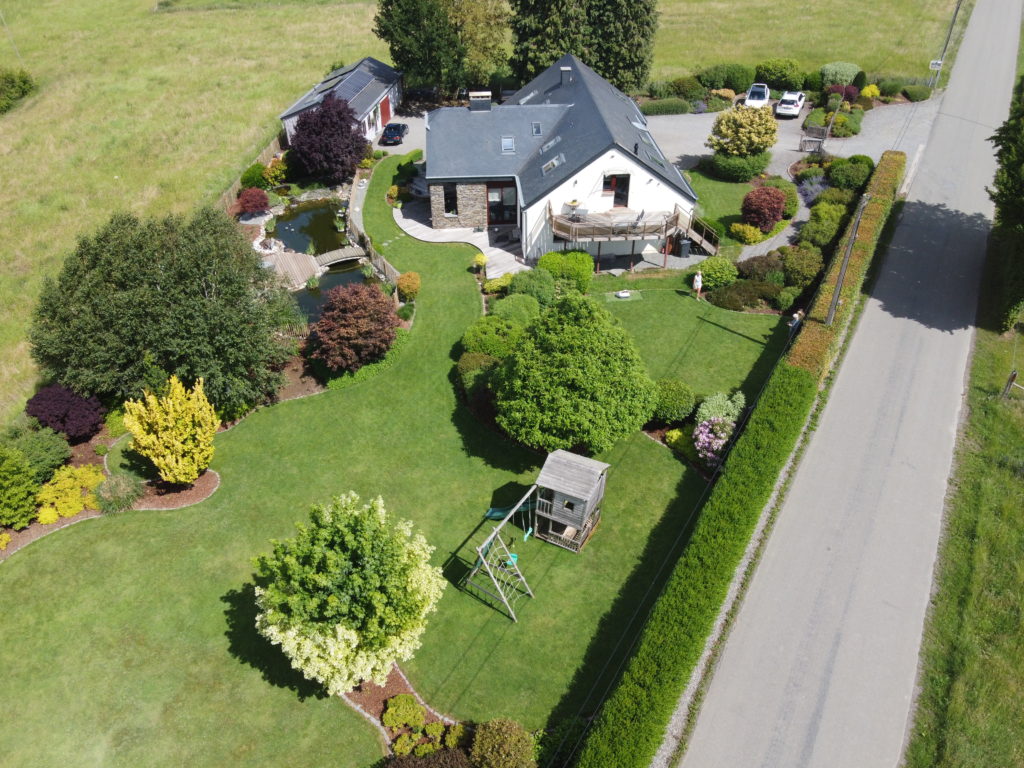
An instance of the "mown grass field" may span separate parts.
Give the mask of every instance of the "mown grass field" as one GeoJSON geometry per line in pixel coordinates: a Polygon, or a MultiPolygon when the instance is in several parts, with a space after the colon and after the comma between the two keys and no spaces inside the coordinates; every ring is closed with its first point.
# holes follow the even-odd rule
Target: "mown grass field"
{"type": "MultiPolygon", "coordinates": [[[[0,720],[4,759],[14,765],[337,765],[360,768],[380,756],[372,730],[337,700],[320,699],[253,630],[251,558],[291,532],[311,504],[352,488],[367,498],[380,493],[393,513],[411,519],[437,549],[434,558],[454,583],[473,554],[467,546],[489,506],[513,503],[536,475],[542,457],[513,445],[475,419],[457,402],[450,377],[456,343],[480,310],[480,297],[468,269],[474,249],[460,245],[428,245],[400,235],[383,197],[399,158],[388,158],[373,177],[364,214],[366,228],[399,269],[420,271],[424,282],[410,339],[392,368],[345,389],[262,409],[217,438],[214,464],[223,484],[210,500],[173,512],[130,512],[72,526],[16,553],[0,567],[0,610],[6,628],[0,654],[5,696],[17,703],[17,716],[0,720]]],[[[639,623],[682,545],[705,482],[663,446],[637,432],[600,457],[613,465],[600,527],[582,555],[511,534],[536,598],[518,603],[519,624],[450,585],[415,657],[404,669],[432,706],[460,718],[516,717],[533,729],[592,705],[630,645],[619,641],[639,623]]],[[[626,328],[653,335],[640,349],[654,375],[681,375],[709,391],[760,383],[781,346],[776,317],[743,315],[701,305],[668,289],[627,307],[626,328]],[[723,350],[730,363],[712,370],[693,344],[695,334],[708,350],[723,350]]],[[[109,458],[118,466],[123,442],[109,458]]]]}
{"type": "MultiPolygon", "coordinates": [[[[92,230],[119,208],[152,215],[185,210],[199,202],[215,200],[279,128],[275,118],[338,58],[350,61],[367,54],[386,58],[387,50],[370,32],[376,3],[371,0],[173,0],[157,13],[155,0],[12,0],[4,5],[4,14],[26,66],[39,81],[40,91],[0,120],[0,208],[4,213],[5,254],[0,270],[0,420],[10,416],[30,393],[36,377],[24,335],[42,276],[54,273],[79,232],[92,230]]],[[[792,56],[812,67],[836,58],[857,61],[868,71],[924,75],[926,63],[940,50],[953,0],[877,1],[852,11],[848,4],[833,0],[816,3],[745,1],[661,0],[661,25],[655,46],[654,77],[669,77],[712,62],[739,60],[751,63],[768,56],[792,56]]],[[[19,65],[8,39],[0,35],[0,65],[19,65]]]]}

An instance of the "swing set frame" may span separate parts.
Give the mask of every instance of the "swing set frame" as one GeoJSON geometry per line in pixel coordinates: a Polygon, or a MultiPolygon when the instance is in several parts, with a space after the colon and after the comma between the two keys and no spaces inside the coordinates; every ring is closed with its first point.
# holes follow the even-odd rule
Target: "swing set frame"
{"type": "MultiPolygon", "coordinates": [[[[486,539],[476,549],[477,561],[463,582],[465,587],[473,587],[503,604],[509,616],[514,622],[518,621],[513,607],[517,600],[525,594],[532,598],[535,596],[518,566],[518,558],[511,553],[501,534],[502,529],[512,518],[537,492],[539,486],[533,485],[516,504],[511,507],[508,513],[492,530],[486,539]]],[[[529,512],[530,506],[524,510],[524,515],[529,512]]]]}

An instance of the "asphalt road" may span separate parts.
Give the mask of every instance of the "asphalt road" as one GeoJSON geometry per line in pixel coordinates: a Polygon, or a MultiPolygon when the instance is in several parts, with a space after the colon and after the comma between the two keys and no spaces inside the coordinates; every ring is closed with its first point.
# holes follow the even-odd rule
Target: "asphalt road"
{"type": "Polygon", "coordinates": [[[910,190],[904,214],[815,435],[808,448],[713,677],[682,765],[686,768],[759,767],[895,768],[900,762],[913,701],[921,635],[928,602],[970,346],[982,261],[992,208],[984,189],[993,177],[995,164],[988,138],[1005,118],[1012,89],[1021,13],[1020,0],[978,0],[946,94],[910,190]]]}

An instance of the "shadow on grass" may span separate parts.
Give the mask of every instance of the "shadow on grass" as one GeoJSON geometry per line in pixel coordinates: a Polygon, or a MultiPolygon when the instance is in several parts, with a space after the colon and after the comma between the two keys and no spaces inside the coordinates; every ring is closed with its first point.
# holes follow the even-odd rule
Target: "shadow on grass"
{"type": "MultiPolygon", "coordinates": [[[[707,484],[693,471],[684,474],[674,499],[666,508],[658,523],[650,532],[638,565],[623,584],[614,603],[602,618],[590,642],[583,660],[570,683],[566,693],[550,715],[544,730],[551,732],[561,731],[578,717],[591,718],[617,682],[643,629],[651,609],[688,541],[699,515],[691,514],[707,484]]],[[[553,744],[544,768],[567,765],[581,744],[577,738],[567,738],[561,748],[553,744]]]]}
{"type": "Polygon", "coordinates": [[[228,652],[239,661],[259,671],[265,681],[276,687],[289,689],[297,693],[300,702],[310,698],[326,699],[327,695],[322,685],[306,678],[292,667],[282,651],[259,634],[255,625],[257,609],[253,584],[247,583],[240,588],[231,590],[220,598],[226,606],[224,613],[227,625],[225,636],[228,640],[228,652]]]}

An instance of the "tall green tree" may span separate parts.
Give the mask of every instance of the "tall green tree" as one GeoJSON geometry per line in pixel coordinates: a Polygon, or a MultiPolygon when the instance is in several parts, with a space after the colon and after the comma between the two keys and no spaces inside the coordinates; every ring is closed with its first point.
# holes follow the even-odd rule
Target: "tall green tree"
{"type": "Polygon", "coordinates": [[[394,663],[410,659],[420,645],[428,615],[435,610],[446,583],[439,567],[429,565],[432,548],[421,534],[413,534],[411,522],[390,518],[380,497],[364,506],[353,491],[334,499],[330,504],[313,506],[308,524],[299,524],[295,538],[273,542],[273,552],[256,559],[257,630],[280,649],[306,678],[322,683],[331,695],[345,693],[366,679],[383,685],[394,663]]]}
{"type": "Polygon", "coordinates": [[[654,36],[657,26],[656,0],[511,0],[513,43],[512,67],[515,74],[525,82],[567,53],[575,54],[599,74],[623,91],[638,90],[646,84],[650,70],[654,36]]]}
{"type": "Polygon", "coordinates": [[[379,0],[378,11],[374,20],[374,33],[388,45],[393,62],[411,82],[438,86],[446,93],[454,93],[465,81],[466,50],[448,9],[447,0],[379,0]]]}
{"type": "Polygon", "coordinates": [[[587,297],[573,293],[558,300],[528,328],[517,348],[493,377],[497,423],[513,438],[532,447],[548,451],[559,449],[579,449],[596,452],[610,448],[617,440],[639,429],[652,416],[657,393],[630,335],[614,321],[609,312],[587,297]]]}
{"type": "Polygon", "coordinates": [[[158,390],[172,373],[189,385],[204,378],[206,394],[223,418],[233,418],[273,395],[281,379],[275,368],[288,354],[279,329],[297,316],[294,301],[272,273],[261,266],[260,259],[234,222],[222,212],[205,207],[189,218],[178,216],[143,220],[131,214],[117,213],[95,234],[81,237],[76,249],[66,257],[59,275],[44,282],[30,332],[33,357],[45,374],[80,393],[121,400],[141,396],[145,389],[158,390]]]}
{"type": "Polygon", "coordinates": [[[650,72],[657,21],[656,0],[587,0],[587,28],[591,37],[588,44],[589,60],[584,61],[599,74],[621,90],[627,93],[640,90],[646,85],[650,72]]]}
{"type": "Polygon", "coordinates": [[[508,0],[443,0],[450,19],[456,30],[465,54],[464,65],[466,80],[469,84],[485,85],[495,73],[500,71],[507,65],[510,30],[509,25],[511,14],[508,0]]]}
{"type": "Polygon", "coordinates": [[[510,0],[512,11],[511,25],[513,40],[513,50],[511,64],[514,75],[524,83],[531,79],[567,53],[575,54],[585,62],[589,59],[589,44],[591,40],[586,0],[510,0]]]}

